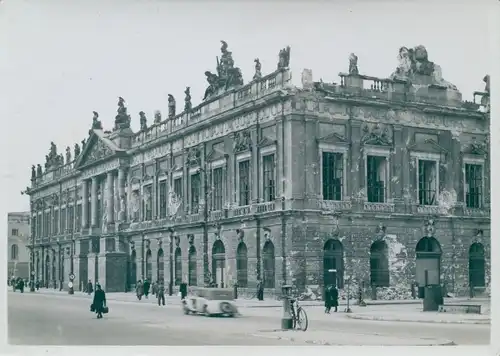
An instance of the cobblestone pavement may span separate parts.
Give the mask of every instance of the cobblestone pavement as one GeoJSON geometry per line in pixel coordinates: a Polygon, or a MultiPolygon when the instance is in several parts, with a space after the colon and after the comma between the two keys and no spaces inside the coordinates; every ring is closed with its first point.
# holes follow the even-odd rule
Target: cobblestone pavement
{"type": "MultiPolygon", "coordinates": [[[[347,319],[345,313],[324,314],[322,307],[305,307],[309,317],[309,330],[303,333],[277,331],[281,323],[281,307],[259,308],[241,307],[242,318],[225,319],[183,315],[178,302],[173,301],[166,307],[158,307],[152,298],[146,301],[137,301],[133,295],[124,301],[114,300],[109,297],[110,313],[102,320],[96,320],[94,315],[89,312],[90,296],[84,295],[70,295],[63,293],[8,293],[9,339],[10,344],[87,345],[91,344],[110,345],[280,345],[303,344],[346,345],[427,345],[448,344],[452,341],[456,344],[489,344],[490,325],[426,324],[425,328],[417,323],[385,322],[378,322],[347,319]]],[[[389,312],[393,306],[383,305],[369,308],[389,312]]]]}

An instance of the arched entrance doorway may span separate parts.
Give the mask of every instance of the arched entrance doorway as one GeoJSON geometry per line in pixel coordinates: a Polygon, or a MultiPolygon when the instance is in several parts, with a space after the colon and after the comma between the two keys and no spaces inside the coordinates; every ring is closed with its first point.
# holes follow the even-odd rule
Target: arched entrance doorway
{"type": "Polygon", "coordinates": [[[263,284],[264,288],[275,288],[275,248],[273,242],[269,240],[264,244],[262,252],[263,272],[263,284]]]}
{"type": "Polygon", "coordinates": [[[328,239],[324,246],[324,257],[323,261],[324,281],[324,286],[330,285],[334,285],[338,288],[343,288],[344,263],[343,256],[343,245],[339,240],[335,239],[328,239]]]}
{"type": "Polygon", "coordinates": [[[387,243],[383,240],[378,240],[373,242],[370,248],[370,281],[372,287],[389,287],[389,263],[388,248],[387,243]]]}
{"type": "Polygon", "coordinates": [[[248,272],[247,268],[248,262],[248,256],[247,247],[244,242],[239,242],[237,249],[236,261],[237,277],[237,283],[239,287],[247,287],[248,281],[248,272]]]}
{"type": "Polygon", "coordinates": [[[56,270],[57,260],[55,254],[55,252],[52,259],[52,273],[51,277],[52,277],[53,288],[56,289],[57,283],[56,284],[57,276],[57,268],[56,270]]]}
{"type": "Polygon", "coordinates": [[[136,254],[136,250],[133,250],[131,253],[130,257],[129,282],[129,286],[135,285],[137,281],[137,269],[136,254]]]}
{"type": "MultiPolygon", "coordinates": [[[[442,251],[439,243],[435,237],[422,237],[416,245],[416,281],[420,289],[428,285],[436,285],[440,284],[440,272],[442,251]]],[[[420,290],[418,295],[423,296],[422,291],[420,290]]]]}
{"type": "Polygon", "coordinates": [[[151,283],[152,279],[152,254],[151,250],[148,249],[147,254],[146,252],[145,271],[145,278],[147,278],[151,283]]]}
{"type": "Polygon", "coordinates": [[[225,278],[225,246],[221,240],[216,240],[213,245],[212,252],[212,275],[216,286],[220,288],[224,288],[225,278]]]}
{"type": "Polygon", "coordinates": [[[197,266],[196,253],[196,249],[194,246],[190,246],[188,254],[188,284],[191,286],[196,286],[197,284],[197,266]]]}
{"type": "Polygon", "coordinates": [[[47,287],[50,280],[50,268],[51,270],[50,261],[50,257],[47,253],[45,261],[45,270],[44,283],[45,287],[47,287]]]}
{"type": "Polygon", "coordinates": [[[158,252],[157,259],[157,270],[158,268],[157,276],[157,280],[161,282],[164,282],[164,252],[162,248],[160,248],[158,252]]]}
{"type": "Polygon", "coordinates": [[[471,245],[469,249],[469,285],[472,290],[475,287],[485,287],[485,255],[484,246],[480,243],[475,242],[471,245]]]}

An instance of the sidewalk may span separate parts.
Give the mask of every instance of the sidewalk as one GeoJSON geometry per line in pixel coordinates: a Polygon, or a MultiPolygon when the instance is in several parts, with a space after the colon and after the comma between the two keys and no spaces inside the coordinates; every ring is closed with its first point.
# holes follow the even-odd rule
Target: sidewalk
{"type": "MultiPolygon", "coordinates": [[[[418,299],[413,300],[367,300],[366,304],[368,308],[362,307],[358,307],[355,301],[350,301],[350,308],[354,307],[359,310],[370,310],[369,306],[408,306],[422,306],[422,301],[418,299]]],[[[240,298],[235,300],[237,306],[245,308],[281,308],[283,304],[281,300],[269,299],[262,301],[255,299],[240,298]]],[[[115,293],[107,293],[106,295],[108,300],[124,301],[128,302],[137,301],[136,293],[132,292],[126,293],[119,292],[115,293]]],[[[91,298],[85,293],[75,291],[74,295],[69,295],[67,291],[63,291],[41,288],[37,293],[43,294],[64,295],[71,297],[78,297],[91,298]]],[[[445,304],[458,303],[489,303],[489,299],[477,299],[469,300],[466,298],[445,298],[445,304]]],[[[324,301],[303,301],[299,304],[305,307],[324,307],[324,301]]],[[[180,298],[178,295],[166,296],[166,302],[175,305],[180,303],[180,298]]],[[[147,300],[144,296],[141,302],[146,302],[156,303],[156,297],[151,294],[147,300]]],[[[344,309],[347,304],[346,300],[339,300],[339,309],[344,309]]],[[[30,293],[28,288],[27,294],[30,293]]]]}
{"type": "Polygon", "coordinates": [[[252,333],[251,336],[265,338],[281,340],[285,340],[293,342],[317,345],[342,346],[441,346],[454,345],[453,341],[447,340],[432,339],[403,337],[399,337],[377,334],[360,334],[344,333],[336,331],[318,330],[308,330],[304,332],[295,330],[286,331],[278,330],[262,330],[256,333],[252,333]]]}
{"type": "Polygon", "coordinates": [[[491,324],[491,316],[489,313],[489,307],[483,308],[486,312],[483,314],[455,314],[439,312],[422,312],[422,306],[409,306],[406,308],[394,308],[383,310],[374,310],[357,308],[353,308],[353,313],[345,314],[347,318],[362,320],[398,322],[409,322],[432,323],[465,324],[491,324]]]}

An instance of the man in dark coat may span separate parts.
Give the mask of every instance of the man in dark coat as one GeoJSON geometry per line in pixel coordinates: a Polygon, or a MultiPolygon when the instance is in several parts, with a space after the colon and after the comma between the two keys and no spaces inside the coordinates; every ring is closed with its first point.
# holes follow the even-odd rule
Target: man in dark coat
{"type": "Polygon", "coordinates": [[[264,288],[263,283],[259,278],[257,285],[257,298],[259,301],[263,301],[264,299],[264,288]]]}
{"type": "Polygon", "coordinates": [[[332,286],[332,288],[330,292],[331,293],[330,297],[331,301],[331,307],[335,307],[334,312],[336,312],[338,311],[339,301],[338,303],[339,294],[338,289],[334,286],[332,286]]]}
{"type": "Polygon", "coordinates": [[[90,279],[89,280],[87,284],[87,291],[88,295],[92,294],[93,290],[93,285],[90,279]]]}
{"type": "Polygon", "coordinates": [[[142,299],[142,295],[144,294],[144,288],[143,284],[141,280],[139,280],[136,285],[136,295],[139,301],[142,299]]]}
{"type": "Polygon", "coordinates": [[[105,293],[101,288],[100,284],[96,284],[96,289],[94,294],[93,303],[93,307],[97,316],[98,320],[104,316],[102,315],[105,305],[106,307],[106,298],[105,293]]]}
{"type": "Polygon", "coordinates": [[[20,291],[22,294],[24,291],[24,289],[25,283],[23,279],[20,279],[18,283],[17,287],[20,291]]]}
{"type": "Polygon", "coordinates": [[[149,291],[150,291],[150,287],[151,285],[149,280],[147,279],[145,279],[143,284],[144,296],[145,296],[147,300],[148,299],[149,291]]]}
{"type": "Polygon", "coordinates": [[[160,281],[157,285],[157,289],[156,293],[158,301],[158,305],[160,306],[161,305],[165,306],[165,287],[162,281],[160,281]]]}

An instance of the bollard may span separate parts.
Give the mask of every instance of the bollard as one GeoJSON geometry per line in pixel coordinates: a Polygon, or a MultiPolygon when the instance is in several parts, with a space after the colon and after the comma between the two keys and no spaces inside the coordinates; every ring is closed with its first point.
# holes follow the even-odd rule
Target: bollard
{"type": "Polygon", "coordinates": [[[173,283],[174,282],[170,281],[169,282],[168,292],[169,296],[172,296],[173,294],[173,283]]]}
{"type": "Polygon", "coordinates": [[[281,321],[281,326],[282,330],[288,330],[293,329],[293,321],[290,308],[290,296],[292,288],[292,286],[288,285],[283,285],[282,287],[283,303],[283,315],[281,321]]]}
{"type": "Polygon", "coordinates": [[[234,287],[234,298],[235,300],[238,299],[238,285],[239,284],[235,283],[233,289],[234,287]]]}

